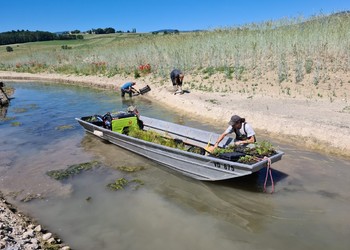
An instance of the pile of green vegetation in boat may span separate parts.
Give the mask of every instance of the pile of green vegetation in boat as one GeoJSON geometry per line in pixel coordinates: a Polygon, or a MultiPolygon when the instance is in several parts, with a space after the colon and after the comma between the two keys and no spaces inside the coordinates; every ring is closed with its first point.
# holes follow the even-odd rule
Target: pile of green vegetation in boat
{"type": "MultiPolygon", "coordinates": [[[[212,152],[208,155],[215,157],[221,158],[226,160],[235,161],[246,164],[253,164],[259,161],[265,157],[269,157],[277,153],[273,145],[269,142],[264,140],[256,143],[245,146],[239,145],[230,145],[226,148],[217,148],[212,152]]],[[[204,155],[206,153],[205,149],[197,146],[189,145],[184,143],[180,140],[164,137],[164,136],[154,131],[135,129],[130,129],[127,135],[150,142],[156,143],[165,146],[204,155]]]]}

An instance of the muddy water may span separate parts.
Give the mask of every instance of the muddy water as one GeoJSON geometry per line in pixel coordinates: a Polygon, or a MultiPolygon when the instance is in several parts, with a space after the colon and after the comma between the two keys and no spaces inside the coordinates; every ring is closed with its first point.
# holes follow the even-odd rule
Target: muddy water
{"type": "MultiPolygon", "coordinates": [[[[5,117],[0,120],[0,188],[15,204],[35,218],[48,229],[57,233],[74,249],[223,249],[349,249],[350,218],[348,214],[350,202],[350,163],[346,160],[298,149],[267,137],[286,154],[280,162],[274,164],[275,194],[262,193],[265,171],[246,177],[216,183],[196,181],[173,172],[155,163],[86,134],[73,118],[91,114],[103,114],[108,111],[125,110],[131,100],[122,101],[116,93],[50,84],[22,83],[12,83],[17,90],[5,117]],[[70,165],[93,160],[101,162],[100,167],[61,182],[53,180],[46,175],[46,171],[65,168],[70,165]],[[121,177],[131,180],[143,180],[144,186],[131,185],[120,191],[109,191],[106,185],[121,177]],[[130,173],[119,170],[119,166],[138,166],[144,170],[130,173]],[[20,200],[29,197],[37,198],[25,203],[20,200]]],[[[140,97],[131,102],[140,109],[142,114],[196,127],[222,131],[218,129],[165,109],[140,97]]]]}

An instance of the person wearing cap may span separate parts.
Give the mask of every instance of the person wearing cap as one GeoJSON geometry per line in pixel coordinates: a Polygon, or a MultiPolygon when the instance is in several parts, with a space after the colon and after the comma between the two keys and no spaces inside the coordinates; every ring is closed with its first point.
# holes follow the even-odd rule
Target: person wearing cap
{"type": "Polygon", "coordinates": [[[136,82],[128,82],[124,83],[121,87],[121,97],[124,97],[126,92],[127,93],[129,94],[129,97],[132,97],[132,94],[135,93],[140,93],[140,92],[132,86],[136,85],[136,82]]]}
{"type": "Polygon", "coordinates": [[[137,122],[140,129],[143,129],[144,125],[142,120],[140,118],[140,114],[136,106],[130,105],[127,109],[127,113],[130,114],[132,114],[136,116],[137,118],[137,122]]]}
{"type": "Polygon", "coordinates": [[[173,86],[176,91],[174,94],[180,93],[178,94],[183,94],[182,87],[184,77],[184,73],[182,71],[178,69],[174,69],[173,71],[172,69],[170,76],[173,86]]]}
{"type": "Polygon", "coordinates": [[[128,105],[127,112],[127,113],[131,114],[135,114],[138,118],[140,115],[140,114],[136,106],[130,105],[129,107],[128,105]]]}
{"type": "Polygon", "coordinates": [[[236,136],[235,141],[235,145],[248,144],[256,142],[255,132],[254,131],[250,124],[245,122],[245,118],[241,118],[241,117],[237,115],[233,115],[230,120],[228,124],[229,124],[229,126],[219,137],[214,146],[214,148],[218,147],[218,144],[222,141],[225,136],[234,132],[236,136]]]}

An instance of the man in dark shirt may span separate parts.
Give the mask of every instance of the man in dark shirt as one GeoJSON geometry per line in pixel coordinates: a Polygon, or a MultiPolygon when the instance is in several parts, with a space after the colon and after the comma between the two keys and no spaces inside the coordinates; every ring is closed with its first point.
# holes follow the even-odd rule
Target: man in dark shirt
{"type": "Polygon", "coordinates": [[[178,69],[174,69],[173,71],[172,69],[170,76],[173,86],[176,91],[174,94],[183,94],[182,86],[184,77],[184,75],[182,71],[178,69]]]}

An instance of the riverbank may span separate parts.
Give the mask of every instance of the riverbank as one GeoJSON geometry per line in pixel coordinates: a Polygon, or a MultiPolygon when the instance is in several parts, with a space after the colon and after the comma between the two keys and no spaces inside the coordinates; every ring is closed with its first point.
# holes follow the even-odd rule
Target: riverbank
{"type": "MultiPolygon", "coordinates": [[[[149,75],[137,79],[136,87],[141,88],[147,85],[153,90],[141,97],[148,98],[177,112],[196,117],[200,120],[211,123],[219,128],[226,129],[228,121],[233,114],[238,114],[252,124],[258,135],[263,134],[271,136],[289,144],[294,144],[309,149],[331,154],[350,156],[350,104],[347,99],[335,98],[331,101],[300,96],[292,98],[270,91],[269,95],[256,94],[252,95],[237,93],[215,93],[189,89],[191,84],[185,84],[193,79],[186,75],[184,87],[187,91],[182,95],[173,95],[171,83],[149,75]]],[[[135,79],[125,76],[115,76],[110,78],[95,76],[83,76],[52,74],[34,74],[0,71],[0,81],[45,81],[49,81],[108,89],[119,91],[120,84],[135,79]]],[[[304,91],[308,94],[308,89],[305,85],[304,91]]]]}
{"type": "Polygon", "coordinates": [[[6,201],[0,191],[0,249],[46,249],[53,249],[68,250],[71,248],[63,244],[60,239],[51,233],[44,229],[31,218],[19,211],[11,204],[6,201]]]}

